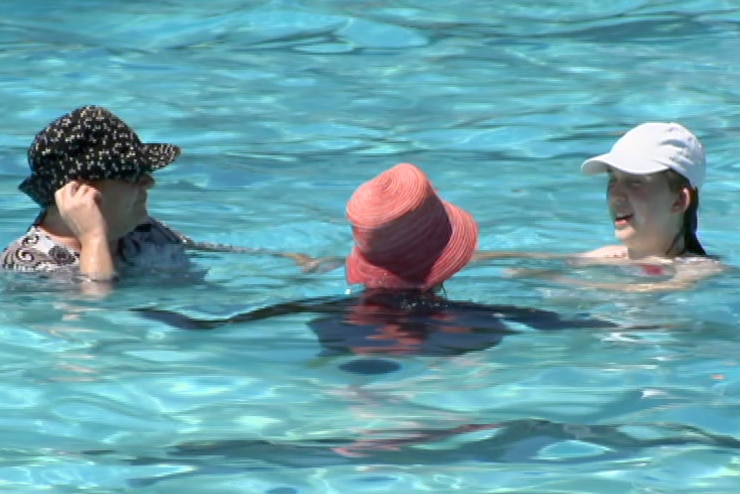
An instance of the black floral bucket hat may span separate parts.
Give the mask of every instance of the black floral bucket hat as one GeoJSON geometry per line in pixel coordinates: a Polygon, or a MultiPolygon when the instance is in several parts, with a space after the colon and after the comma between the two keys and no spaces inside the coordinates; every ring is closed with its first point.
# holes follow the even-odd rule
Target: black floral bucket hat
{"type": "Polygon", "coordinates": [[[133,129],[107,109],[96,106],[86,106],[77,109],[55,120],[37,134],[28,151],[28,160],[32,174],[19,185],[19,189],[44,208],[53,203],[55,191],[72,180],[82,180],[89,181],[109,179],[133,180],[140,176],[169,165],[180,155],[180,148],[171,144],[154,144],[142,143],[133,129]]]}

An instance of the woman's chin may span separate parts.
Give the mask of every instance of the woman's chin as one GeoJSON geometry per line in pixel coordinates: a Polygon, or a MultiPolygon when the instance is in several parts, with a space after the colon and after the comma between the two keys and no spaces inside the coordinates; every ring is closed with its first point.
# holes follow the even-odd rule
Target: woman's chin
{"type": "Polygon", "coordinates": [[[624,244],[628,244],[632,242],[637,236],[635,231],[631,228],[618,228],[614,230],[614,235],[617,240],[624,244]]]}
{"type": "Polygon", "coordinates": [[[142,224],[147,222],[149,218],[148,214],[141,214],[134,216],[132,216],[131,221],[127,222],[125,225],[121,225],[121,228],[119,232],[119,238],[128,234],[135,230],[138,226],[142,224]]]}

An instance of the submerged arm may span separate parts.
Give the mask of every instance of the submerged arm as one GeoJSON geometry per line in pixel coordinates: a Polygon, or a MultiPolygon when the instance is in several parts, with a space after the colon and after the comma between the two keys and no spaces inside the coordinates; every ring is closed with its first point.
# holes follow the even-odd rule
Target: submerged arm
{"type": "Polygon", "coordinates": [[[231,324],[265,319],[278,316],[311,312],[322,312],[341,311],[346,303],[345,298],[328,296],[311,299],[283,302],[250,310],[228,317],[219,319],[215,318],[204,319],[196,318],[178,312],[153,308],[147,308],[131,309],[146,318],[162,322],[179,329],[196,330],[211,330],[223,326],[231,324]]]}
{"type": "MultiPolygon", "coordinates": [[[[677,265],[675,274],[669,278],[653,282],[626,283],[616,282],[603,282],[577,279],[552,270],[531,270],[521,269],[514,272],[514,276],[524,276],[541,278],[560,283],[582,287],[625,292],[635,292],[650,293],[674,291],[690,289],[701,281],[724,271],[726,267],[719,262],[708,261],[689,265],[677,265]]],[[[660,269],[660,265],[654,265],[655,268],[660,269]]]]}
{"type": "Polygon", "coordinates": [[[189,237],[178,233],[178,235],[188,249],[204,252],[214,252],[235,253],[256,254],[287,258],[293,260],[305,272],[324,272],[329,271],[337,267],[343,263],[343,258],[338,257],[316,258],[299,253],[274,251],[262,248],[251,248],[218,243],[204,242],[196,241],[189,237]]]}
{"type": "Polygon", "coordinates": [[[472,262],[494,259],[508,259],[512,258],[531,259],[566,259],[576,256],[573,254],[547,253],[543,252],[515,251],[478,251],[473,254],[471,261],[472,262]]]}

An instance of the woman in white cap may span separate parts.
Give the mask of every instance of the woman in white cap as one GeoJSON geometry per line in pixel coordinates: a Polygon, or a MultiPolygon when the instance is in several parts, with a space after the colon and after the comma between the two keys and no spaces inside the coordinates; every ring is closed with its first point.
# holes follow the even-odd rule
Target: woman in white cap
{"type": "MultiPolygon", "coordinates": [[[[644,276],[662,276],[661,282],[630,284],[578,281],[580,285],[635,291],[653,291],[685,288],[697,281],[721,270],[721,265],[707,255],[697,236],[699,196],[699,190],[704,181],[706,164],[704,149],[696,136],[683,126],[677,123],[647,122],[632,128],[617,141],[609,152],[589,159],[582,164],[581,169],[586,174],[606,173],[608,177],[607,202],[616,237],[622,244],[602,247],[582,254],[561,256],[538,253],[512,252],[481,252],[476,254],[475,260],[509,257],[549,258],[564,257],[573,259],[580,264],[625,264],[636,267],[635,273],[644,276]]],[[[576,280],[551,272],[517,270],[518,275],[534,274],[551,279],[572,282],[576,280]]]]}
{"type": "Polygon", "coordinates": [[[581,168],[585,174],[607,173],[609,179],[607,189],[609,210],[614,224],[615,236],[623,245],[609,246],[587,253],[588,257],[611,257],[637,259],[652,257],[672,258],[707,255],[697,237],[699,190],[705,178],[705,153],[699,140],[686,128],[676,123],[649,122],[631,129],[615,143],[610,152],[592,158],[584,162],[581,168]]]}

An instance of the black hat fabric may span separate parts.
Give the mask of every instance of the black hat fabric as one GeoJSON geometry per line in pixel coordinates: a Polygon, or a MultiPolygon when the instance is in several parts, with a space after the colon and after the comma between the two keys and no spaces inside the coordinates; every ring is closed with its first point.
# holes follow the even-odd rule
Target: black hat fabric
{"type": "Polygon", "coordinates": [[[180,155],[180,148],[171,144],[143,144],[133,129],[107,109],[96,106],[84,106],[58,118],[37,134],[28,151],[28,159],[32,174],[20,184],[19,188],[41,206],[46,207],[54,202],[54,193],[71,180],[82,180],[89,181],[109,179],[134,179],[141,175],[169,165],[180,155]]]}

